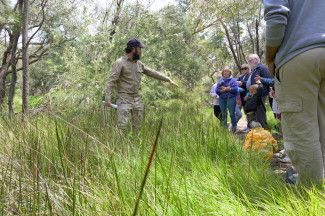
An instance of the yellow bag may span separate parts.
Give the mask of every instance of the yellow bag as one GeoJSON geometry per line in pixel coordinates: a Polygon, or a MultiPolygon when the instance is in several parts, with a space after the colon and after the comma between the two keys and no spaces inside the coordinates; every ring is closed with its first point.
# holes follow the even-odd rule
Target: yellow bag
{"type": "Polygon", "coordinates": [[[277,142],[273,137],[271,133],[263,128],[254,128],[247,134],[244,145],[244,149],[250,152],[251,146],[253,151],[259,152],[263,154],[265,154],[265,159],[270,160],[272,159],[273,155],[277,148],[277,142]]]}

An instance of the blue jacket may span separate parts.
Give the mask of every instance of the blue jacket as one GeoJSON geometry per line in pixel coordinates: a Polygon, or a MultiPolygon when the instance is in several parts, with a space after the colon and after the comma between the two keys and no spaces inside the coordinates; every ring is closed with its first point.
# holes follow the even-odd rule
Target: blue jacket
{"type": "Polygon", "coordinates": [[[250,73],[249,73],[245,75],[241,75],[238,79],[239,82],[240,80],[243,84],[241,87],[246,91],[247,90],[246,85],[248,80],[250,76],[250,73]]]}
{"type": "MultiPolygon", "coordinates": [[[[256,84],[255,78],[256,76],[260,76],[262,78],[272,78],[267,67],[261,63],[260,63],[252,70],[250,78],[251,78],[250,83],[250,85],[252,85],[256,84]]],[[[263,96],[264,96],[268,95],[269,91],[269,86],[267,85],[263,85],[263,96]]],[[[250,87],[248,86],[247,86],[248,88],[250,87]]]]}
{"type": "Polygon", "coordinates": [[[238,84],[236,79],[231,77],[229,78],[224,78],[222,77],[218,82],[216,90],[216,92],[219,96],[220,98],[225,99],[235,97],[238,95],[238,84]],[[231,89],[231,91],[230,92],[226,92],[222,93],[221,91],[221,87],[223,86],[226,87],[230,87],[231,89]]]}
{"type": "Polygon", "coordinates": [[[274,79],[272,78],[261,78],[261,83],[264,85],[273,86],[274,84],[274,79]]]}

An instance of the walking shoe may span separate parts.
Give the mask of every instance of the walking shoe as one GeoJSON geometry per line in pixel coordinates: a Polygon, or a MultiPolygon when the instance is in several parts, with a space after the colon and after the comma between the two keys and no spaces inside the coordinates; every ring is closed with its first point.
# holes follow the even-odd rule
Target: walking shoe
{"type": "Polygon", "coordinates": [[[287,168],[284,178],[285,182],[289,184],[295,184],[297,183],[297,179],[298,175],[295,170],[291,167],[290,167],[288,168],[287,168]]]}

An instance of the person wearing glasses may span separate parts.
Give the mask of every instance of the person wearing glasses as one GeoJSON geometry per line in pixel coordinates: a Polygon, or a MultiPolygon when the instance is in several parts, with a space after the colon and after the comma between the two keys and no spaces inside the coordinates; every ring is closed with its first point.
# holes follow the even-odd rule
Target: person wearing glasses
{"type": "Polygon", "coordinates": [[[241,67],[241,75],[238,79],[237,84],[238,82],[238,87],[242,89],[240,92],[240,96],[243,108],[245,106],[245,102],[244,99],[248,91],[248,89],[246,87],[247,82],[250,76],[250,71],[251,73],[250,66],[247,64],[243,64],[241,67]]]}

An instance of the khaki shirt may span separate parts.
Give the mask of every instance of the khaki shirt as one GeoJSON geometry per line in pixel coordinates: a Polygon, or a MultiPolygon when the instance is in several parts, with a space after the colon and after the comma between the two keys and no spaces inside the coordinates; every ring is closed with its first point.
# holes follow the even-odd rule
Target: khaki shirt
{"type": "Polygon", "coordinates": [[[155,79],[168,82],[170,78],[158,72],[147,67],[140,61],[135,62],[131,60],[126,56],[119,58],[113,65],[109,77],[107,84],[105,100],[107,101],[111,101],[111,95],[113,87],[116,86],[117,94],[125,94],[135,96],[139,95],[140,86],[141,82],[141,78],[143,74],[155,78],[155,79]]]}

